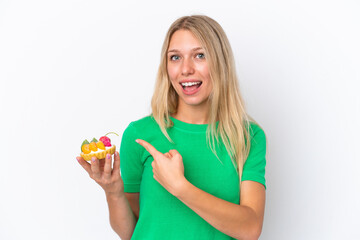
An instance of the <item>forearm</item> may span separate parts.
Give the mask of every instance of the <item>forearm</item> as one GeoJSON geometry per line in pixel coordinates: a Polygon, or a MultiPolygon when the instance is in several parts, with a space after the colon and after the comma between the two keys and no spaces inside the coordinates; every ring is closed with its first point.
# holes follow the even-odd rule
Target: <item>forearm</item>
{"type": "Polygon", "coordinates": [[[124,194],[118,196],[106,195],[109,211],[110,224],[114,231],[119,235],[122,240],[130,239],[134,231],[137,220],[132,211],[128,201],[124,194]]]}
{"type": "Polygon", "coordinates": [[[261,223],[259,227],[259,219],[255,212],[249,207],[236,204],[223,200],[205,192],[186,181],[185,181],[184,185],[176,195],[182,202],[190,208],[211,225],[220,231],[228,235],[237,239],[258,239],[261,231],[261,223]]]}

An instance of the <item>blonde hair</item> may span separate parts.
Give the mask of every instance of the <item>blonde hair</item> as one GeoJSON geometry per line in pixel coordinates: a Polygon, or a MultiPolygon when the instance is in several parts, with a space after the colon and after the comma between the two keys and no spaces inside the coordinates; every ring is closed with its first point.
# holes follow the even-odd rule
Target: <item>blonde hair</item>
{"type": "Polygon", "coordinates": [[[206,16],[200,15],[195,15],[191,16],[185,16],[176,20],[169,28],[162,47],[160,65],[158,71],[155,90],[151,101],[152,115],[163,133],[171,143],[173,142],[165,129],[172,127],[173,123],[169,117],[170,114],[176,113],[178,104],[178,96],[175,90],[172,86],[167,71],[167,52],[172,35],[178,30],[188,30],[199,40],[205,52],[213,88],[208,100],[209,102],[208,127],[206,132],[207,142],[211,150],[219,160],[214,145],[219,143],[219,136],[224,144],[228,153],[231,158],[233,163],[239,174],[240,181],[241,183],[242,170],[250,149],[249,126],[249,117],[246,112],[239,88],[236,73],[234,59],[231,47],[225,33],[220,25],[214,20],[206,16]],[[217,129],[216,128],[216,121],[219,121],[217,129]]]}

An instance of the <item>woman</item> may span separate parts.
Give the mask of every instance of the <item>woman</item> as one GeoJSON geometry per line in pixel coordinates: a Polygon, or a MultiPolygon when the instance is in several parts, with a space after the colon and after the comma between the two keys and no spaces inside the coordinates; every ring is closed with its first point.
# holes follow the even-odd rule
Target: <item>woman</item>
{"type": "Polygon", "coordinates": [[[204,16],[186,16],[175,21],[169,29],[163,45],[155,90],[152,100],[152,115],[130,123],[124,132],[119,153],[115,152],[113,169],[111,155],[104,160],[92,159],[91,165],[78,157],[79,162],[89,174],[105,191],[109,207],[111,227],[123,239],[258,239],[262,229],[265,201],[265,162],[266,142],[264,133],[260,127],[250,120],[244,109],[244,105],[240,95],[231,47],[221,26],[211,18],[204,16]],[[121,160],[121,178],[120,175],[120,158],[121,160]]]}

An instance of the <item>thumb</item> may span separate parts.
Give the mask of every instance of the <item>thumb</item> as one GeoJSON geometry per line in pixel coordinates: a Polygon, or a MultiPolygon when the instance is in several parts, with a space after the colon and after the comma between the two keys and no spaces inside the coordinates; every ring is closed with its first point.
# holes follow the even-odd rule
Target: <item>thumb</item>
{"type": "Polygon", "coordinates": [[[169,151],[169,154],[173,157],[181,157],[180,153],[176,150],[174,149],[173,149],[169,151]]]}

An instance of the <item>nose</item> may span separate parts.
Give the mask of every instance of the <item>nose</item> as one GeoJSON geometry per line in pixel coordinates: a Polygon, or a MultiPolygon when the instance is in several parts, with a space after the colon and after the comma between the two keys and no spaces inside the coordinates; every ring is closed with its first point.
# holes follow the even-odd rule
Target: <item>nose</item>
{"type": "Polygon", "coordinates": [[[194,73],[194,68],[192,60],[187,58],[184,58],[182,65],[182,75],[184,76],[188,76],[194,73]]]}

